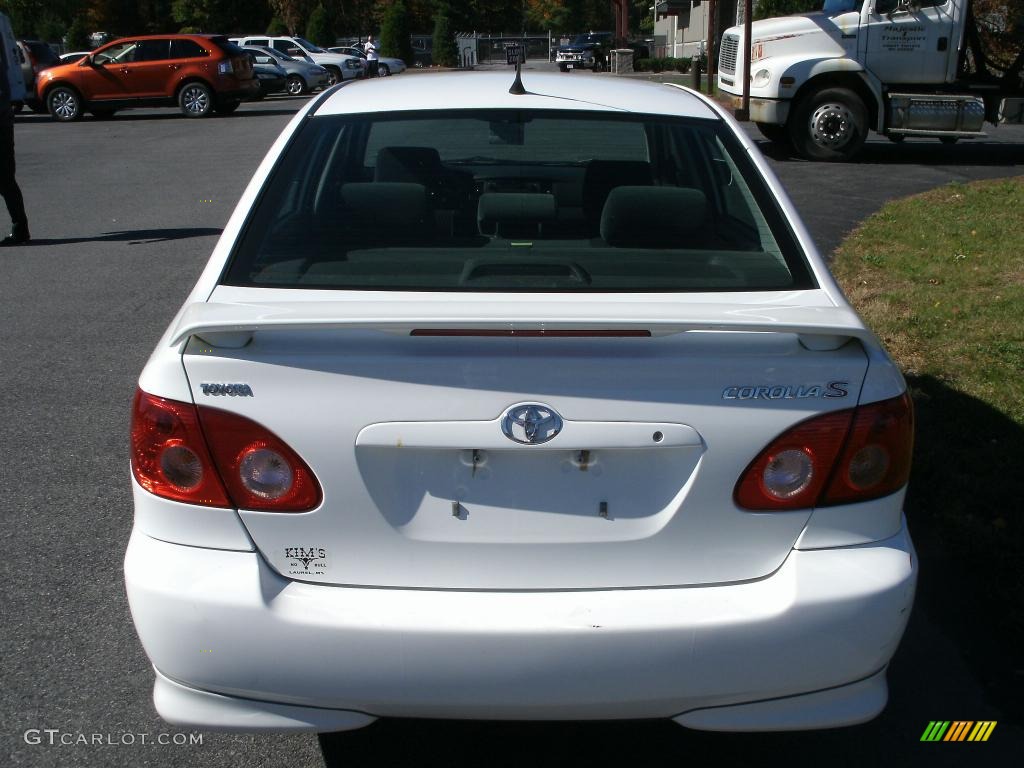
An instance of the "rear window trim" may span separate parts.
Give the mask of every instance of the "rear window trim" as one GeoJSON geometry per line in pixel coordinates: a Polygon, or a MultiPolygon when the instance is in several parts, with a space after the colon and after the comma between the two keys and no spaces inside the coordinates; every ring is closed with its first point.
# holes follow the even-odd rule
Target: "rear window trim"
{"type": "MultiPolygon", "coordinates": [[[[531,114],[553,117],[570,115],[582,119],[635,121],[644,119],[666,123],[710,126],[729,153],[744,179],[783,252],[787,267],[792,277],[792,285],[778,288],[703,288],[699,291],[654,289],[618,290],[573,288],[570,295],[637,295],[665,293],[681,296],[699,293],[715,293],[776,292],[814,290],[821,287],[799,238],[779,200],[772,192],[767,181],[729,125],[718,116],[706,118],[673,116],[618,110],[614,111],[549,109],[528,109],[531,114]]],[[[317,113],[335,91],[354,81],[349,81],[324,91],[310,108],[305,119],[292,134],[280,153],[248,210],[215,285],[251,289],[282,289],[391,294],[412,293],[472,295],[477,294],[565,294],[565,287],[516,289],[477,287],[472,290],[454,290],[448,286],[406,288],[361,286],[353,287],[329,287],[321,285],[305,285],[232,281],[228,279],[251,227],[257,219],[256,214],[299,138],[320,120],[345,121],[364,119],[383,120],[440,117],[454,113],[504,113],[525,111],[521,109],[471,107],[425,110],[368,111],[326,115],[317,113]]]]}

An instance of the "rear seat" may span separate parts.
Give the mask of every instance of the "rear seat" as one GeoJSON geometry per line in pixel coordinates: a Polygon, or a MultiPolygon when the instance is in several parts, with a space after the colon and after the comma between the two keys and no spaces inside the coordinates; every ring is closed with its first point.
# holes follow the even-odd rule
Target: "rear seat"
{"type": "Polygon", "coordinates": [[[618,186],[610,191],[600,218],[600,236],[611,247],[658,248],[688,248],[697,246],[705,239],[708,220],[708,208],[706,196],[700,190],[680,187],[618,186]]]}
{"type": "Polygon", "coordinates": [[[651,186],[653,182],[652,164],[642,161],[591,160],[587,165],[583,181],[583,213],[588,225],[590,236],[596,236],[599,230],[600,222],[607,198],[613,189],[620,186],[651,186]]]}
{"type": "Polygon", "coordinates": [[[557,220],[557,205],[554,195],[541,193],[516,193],[491,192],[480,195],[477,208],[477,217],[480,234],[488,237],[507,239],[531,239],[544,237],[544,225],[557,220]]]}

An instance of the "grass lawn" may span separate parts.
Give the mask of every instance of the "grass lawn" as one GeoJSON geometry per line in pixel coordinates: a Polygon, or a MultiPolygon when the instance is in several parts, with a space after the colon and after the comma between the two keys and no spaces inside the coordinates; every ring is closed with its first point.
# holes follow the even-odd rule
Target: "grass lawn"
{"type": "Polygon", "coordinates": [[[1024,642],[1024,178],[951,185],[888,204],[854,231],[837,251],[831,268],[849,298],[904,370],[918,411],[915,456],[906,508],[911,530],[922,554],[921,600],[923,607],[961,641],[960,645],[1004,704],[1018,698],[1024,679],[1020,653],[1024,642]]]}

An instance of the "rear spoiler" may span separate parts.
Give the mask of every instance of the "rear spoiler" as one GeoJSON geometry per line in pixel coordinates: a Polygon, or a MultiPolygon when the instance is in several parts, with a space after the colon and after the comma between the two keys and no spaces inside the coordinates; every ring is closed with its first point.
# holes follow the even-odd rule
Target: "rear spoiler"
{"type": "Polygon", "coordinates": [[[192,303],[183,310],[170,336],[170,346],[178,346],[194,335],[212,346],[234,348],[245,346],[256,332],[287,330],[375,329],[401,333],[424,329],[528,331],[645,330],[656,336],[692,331],[797,333],[803,346],[813,350],[837,350],[851,338],[859,338],[873,345],[878,343],[851,308],[833,306],[751,305],[629,299],[592,299],[552,302],[534,296],[526,297],[494,297],[453,300],[432,299],[271,302],[258,304],[192,303]]]}

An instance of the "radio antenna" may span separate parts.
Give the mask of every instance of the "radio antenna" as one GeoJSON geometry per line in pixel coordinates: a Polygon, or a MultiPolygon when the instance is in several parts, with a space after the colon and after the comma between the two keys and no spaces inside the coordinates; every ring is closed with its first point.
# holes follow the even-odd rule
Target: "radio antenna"
{"type": "Polygon", "coordinates": [[[508,58],[515,56],[516,73],[514,81],[508,92],[514,95],[525,95],[527,92],[522,82],[521,73],[521,69],[522,63],[525,57],[525,46],[517,46],[509,49],[508,58]]]}

